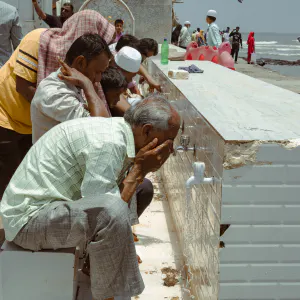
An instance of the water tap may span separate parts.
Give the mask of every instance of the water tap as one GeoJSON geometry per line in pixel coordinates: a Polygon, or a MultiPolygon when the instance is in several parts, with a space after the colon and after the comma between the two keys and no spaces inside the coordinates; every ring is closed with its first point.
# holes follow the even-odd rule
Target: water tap
{"type": "Polygon", "coordinates": [[[193,147],[189,147],[190,139],[191,138],[187,135],[181,135],[180,140],[180,144],[181,146],[176,147],[176,148],[173,155],[176,156],[176,152],[182,152],[193,151],[195,156],[196,151],[195,146],[195,144],[193,147]]]}

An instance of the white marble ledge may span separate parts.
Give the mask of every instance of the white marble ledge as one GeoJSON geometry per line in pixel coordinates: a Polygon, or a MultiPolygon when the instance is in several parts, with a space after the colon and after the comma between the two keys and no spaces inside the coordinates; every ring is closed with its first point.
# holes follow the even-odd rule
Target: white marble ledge
{"type": "Polygon", "coordinates": [[[300,95],[231,70],[207,61],[171,61],[168,66],[161,65],[159,56],[152,60],[157,67],[167,76],[169,69],[178,69],[179,66],[187,66],[194,64],[205,71],[203,74],[190,74],[189,80],[170,80],[200,113],[215,129],[225,141],[250,141],[254,140],[273,141],[296,139],[300,137],[300,95]]]}

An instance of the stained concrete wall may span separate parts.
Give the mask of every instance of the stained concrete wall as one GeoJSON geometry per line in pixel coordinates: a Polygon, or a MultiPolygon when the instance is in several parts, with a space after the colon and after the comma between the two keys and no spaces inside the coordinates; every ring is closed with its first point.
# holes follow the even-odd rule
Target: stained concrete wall
{"type": "MultiPolygon", "coordinates": [[[[135,20],[135,29],[136,27],[135,35],[140,38],[147,37],[156,39],[160,44],[166,36],[170,40],[172,28],[172,0],[123,0],[128,6],[134,16],[135,20]]],[[[83,0],[71,0],[76,10],[77,11],[85,1],[83,0]]],[[[98,0],[99,4],[103,0],[98,0]]]]}

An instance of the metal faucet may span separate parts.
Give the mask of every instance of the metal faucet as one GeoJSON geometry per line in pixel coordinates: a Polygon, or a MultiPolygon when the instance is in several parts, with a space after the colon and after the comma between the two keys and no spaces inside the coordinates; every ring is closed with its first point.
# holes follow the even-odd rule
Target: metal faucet
{"type": "Polygon", "coordinates": [[[176,152],[193,151],[195,156],[195,145],[192,147],[188,147],[190,142],[190,137],[187,135],[181,135],[180,140],[180,142],[181,146],[176,147],[175,151],[174,151],[173,155],[176,156],[176,152]]]}
{"type": "MultiPolygon", "coordinates": [[[[194,147],[189,147],[190,140],[190,136],[186,135],[181,135],[180,140],[180,145],[182,146],[178,146],[176,147],[174,152],[173,153],[174,156],[176,156],[176,152],[184,152],[193,151],[193,155],[196,156],[196,150],[204,151],[204,152],[208,153],[212,153],[212,149],[204,147],[196,147],[195,143],[193,146],[194,147]]],[[[184,127],[184,124],[183,125],[184,127]]]]}

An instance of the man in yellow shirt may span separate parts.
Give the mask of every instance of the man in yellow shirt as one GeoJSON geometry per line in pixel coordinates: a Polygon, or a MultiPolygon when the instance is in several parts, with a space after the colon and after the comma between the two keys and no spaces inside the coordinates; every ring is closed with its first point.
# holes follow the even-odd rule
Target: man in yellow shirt
{"type": "Polygon", "coordinates": [[[36,89],[38,62],[38,56],[40,36],[45,29],[38,29],[31,32],[24,37],[19,46],[5,65],[0,70],[0,175],[0,200],[7,185],[14,172],[31,146],[32,144],[30,112],[30,103],[34,95],[36,89]]]}

